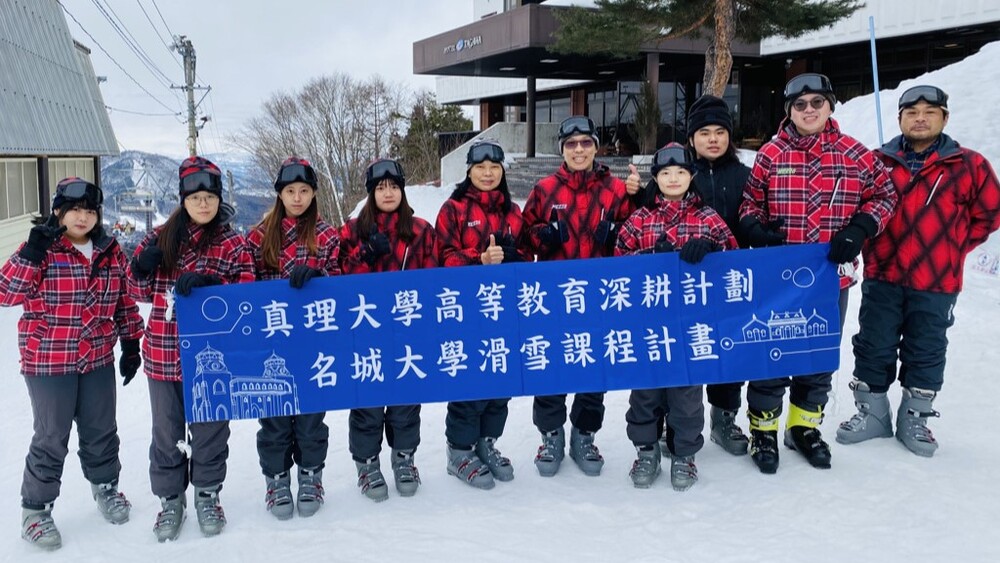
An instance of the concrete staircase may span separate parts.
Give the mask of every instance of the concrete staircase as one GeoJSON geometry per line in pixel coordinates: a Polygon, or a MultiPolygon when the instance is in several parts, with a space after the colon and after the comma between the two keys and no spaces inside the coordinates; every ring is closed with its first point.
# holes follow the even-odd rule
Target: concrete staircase
{"type": "MultiPolygon", "coordinates": [[[[546,156],[531,158],[520,158],[509,161],[506,172],[508,186],[513,198],[521,201],[526,200],[530,191],[538,180],[554,173],[563,162],[563,158],[559,156],[546,156]]],[[[631,157],[597,157],[597,161],[610,167],[612,174],[624,181],[629,173],[628,164],[632,162],[631,157]]],[[[644,184],[649,178],[649,165],[640,165],[638,168],[644,184]]]]}

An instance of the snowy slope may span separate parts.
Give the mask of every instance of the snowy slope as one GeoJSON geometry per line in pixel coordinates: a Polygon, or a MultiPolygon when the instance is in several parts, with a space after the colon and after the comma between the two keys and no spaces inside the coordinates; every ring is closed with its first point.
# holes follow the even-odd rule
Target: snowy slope
{"type": "MultiPolygon", "coordinates": [[[[849,345],[842,346],[842,365],[823,429],[833,446],[833,470],[813,470],[797,455],[784,449],[778,475],[762,476],[747,457],[734,458],[709,442],[698,456],[701,481],[687,493],[675,493],[663,476],[651,490],[634,490],[627,475],[635,453],[625,434],[626,392],[608,394],[605,427],[597,438],[607,461],[603,476],[588,479],[568,461],[558,476],[542,480],[531,465],[538,439],[531,422],[531,399],[515,398],[500,449],[514,460],[516,479],[487,492],[473,490],[445,473],[444,404],[424,405],[423,441],[416,457],[424,482],[416,497],[374,504],[359,495],[347,446],[347,413],[330,412],[331,444],[325,476],[328,503],[314,518],[278,522],[263,510],[263,484],[254,447],[256,422],[234,422],[228,476],[222,498],[230,523],[221,537],[204,539],[191,519],[176,544],[157,545],[150,529],[159,505],[148,489],[147,456],[150,429],[147,391],[141,378],[120,390],[118,416],[122,445],[122,489],[133,502],[132,521],[120,527],[109,526],[98,516],[77,461],[74,435],[55,516],[65,539],[62,550],[42,555],[19,539],[19,486],[31,428],[30,402],[18,371],[16,337],[17,309],[0,309],[0,362],[11,394],[0,422],[0,448],[5,462],[0,470],[0,561],[202,561],[243,563],[261,561],[443,561],[695,561],[732,562],[935,561],[991,562],[1000,560],[1000,548],[991,536],[1000,520],[1000,496],[992,474],[1000,462],[1000,444],[992,434],[1000,391],[997,314],[1000,303],[1000,278],[970,272],[956,310],[957,324],[952,330],[945,389],[935,405],[943,417],[930,422],[942,446],[934,459],[917,458],[891,439],[847,447],[832,442],[836,424],[854,412],[848,386],[852,358],[849,345]]],[[[1000,159],[993,136],[983,129],[983,114],[997,95],[976,85],[997,81],[998,44],[983,48],[984,58],[944,69],[940,84],[952,95],[953,118],[947,130],[966,146],[991,150],[994,163],[1000,159]],[[980,124],[962,129],[964,121],[980,124]]],[[[845,131],[874,146],[873,103],[868,96],[838,108],[836,115],[845,131]]],[[[431,221],[451,188],[407,187],[417,214],[431,221]]],[[[856,333],[859,291],[853,291],[845,334],[856,333]]],[[[884,95],[890,114],[886,138],[894,134],[895,93],[884,95]]],[[[889,396],[898,404],[898,387],[889,396]]]]}

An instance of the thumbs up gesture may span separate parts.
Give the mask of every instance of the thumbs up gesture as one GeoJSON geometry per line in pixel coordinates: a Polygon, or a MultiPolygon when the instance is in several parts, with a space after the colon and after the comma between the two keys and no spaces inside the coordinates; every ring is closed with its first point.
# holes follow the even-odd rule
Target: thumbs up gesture
{"type": "Polygon", "coordinates": [[[480,255],[482,264],[498,264],[503,262],[504,256],[503,248],[497,245],[494,234],[489,234],[489,245],[486,250],[480,255]]]}
{"type": "Polygon", "coordinates": [[[639,191],[641,179],[637,167],[633,164],[629,164],[629,174],[626,180],[626,190],[629,195],[634,195],[639,191]]]}

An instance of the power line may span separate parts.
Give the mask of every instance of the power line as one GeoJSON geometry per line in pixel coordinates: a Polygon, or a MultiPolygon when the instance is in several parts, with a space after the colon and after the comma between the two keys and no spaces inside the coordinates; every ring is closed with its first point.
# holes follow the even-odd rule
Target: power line
{"type": "Polygon", "coordinates": [[[170,54],[175,63],[183,70],[183,66],[176,56],[174,52],[163,38],[159,31],[159,30],[151,18],[140,0],[136,0],[136,1],[144,15],[163,45],[170,54]]]}
{"type": "Polygon", "coordinates": [[[154,7],[161,20],[168,32],[171,37],[176,37],[176,34],[174,34],[167,24],[160,11],[157,4],[156,5],[156,0],[151,0],[154,7]]]}
{"type": "Polygon", "coordinates": [[[169,113],[155,113],[143,112],[128,110],[117,108],[107,105],[103,106],[108,110],[117,112],[130,114],[135,115],[147,116],[156,117],[172,117],[181,115],[181,112],[169,113]]]}
{"type": "Polygon", "coordinates": [[[136,55],[139,60],[164,87],[169,88],[171,80],[155,63],[148,55],[132,34],[125,24],[109,4],[106,8],[99,0],[91,0],[97,8],[130,50],[136,55]]]}
{"type": "Polygon", "coordinates": [[[155,96],[144,87],[130,74],[122,66],[96,39],[93,35],[91,35],[73,15],[62,3],[61,0],[57,0],[57,2],[63,10],[80,28],[93,42],[126,76],[150,98],[169,111],[174,110],[155,96]]]}

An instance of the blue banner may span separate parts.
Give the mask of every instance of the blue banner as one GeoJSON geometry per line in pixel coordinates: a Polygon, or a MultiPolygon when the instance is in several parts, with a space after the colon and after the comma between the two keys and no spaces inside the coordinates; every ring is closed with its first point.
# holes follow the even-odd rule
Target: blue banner
{"type": "Polygon", "coordinates": [[[176,301],[187,420],[191,422],[270,417],[359,407],[731,382],[834,371],[839,363],[838,278],[835,265],[826,260],[828,245],[794,245],[775,248],[711,253],[697,266],[679,260],[677,253],[598,259],[423,270],[312,279],[302,290],[291,289],[285,280],[200,288],[176,301]]]}

